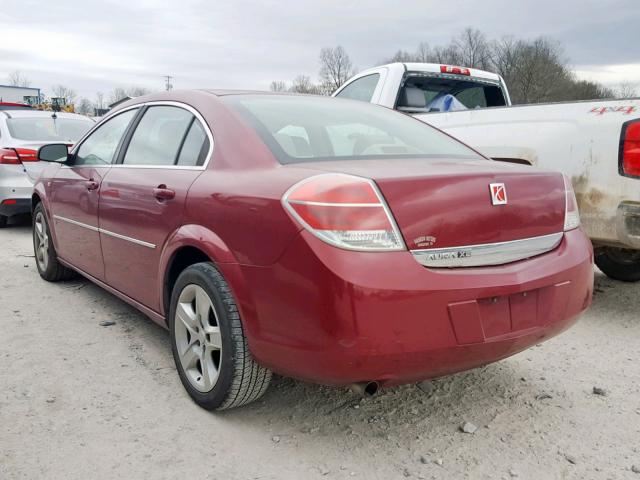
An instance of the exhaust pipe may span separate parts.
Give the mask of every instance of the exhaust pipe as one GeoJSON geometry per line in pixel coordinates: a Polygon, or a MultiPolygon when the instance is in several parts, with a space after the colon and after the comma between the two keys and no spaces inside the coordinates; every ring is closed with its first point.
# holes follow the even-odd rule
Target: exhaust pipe
{"type": "Polygon", "coordinates": [[[362,382],[351,384],[349,387],[350,390],[355,393],[362,396],[372,396],[376,394],[379,388],[378,382],[374,381],[367,382],[362,382]]]}

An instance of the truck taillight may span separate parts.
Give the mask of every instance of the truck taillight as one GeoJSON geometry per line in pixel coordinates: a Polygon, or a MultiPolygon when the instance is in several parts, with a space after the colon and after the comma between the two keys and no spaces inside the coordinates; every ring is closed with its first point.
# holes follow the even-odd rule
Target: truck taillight
{"type": "Polygon", "coordinates": [[[619,161],[619,168],[622,175],[634,177],[640,177],[640,119],[636,119],[623,124],[620,144],[619,161]]]}
{"type": "Polygon", "coordinates": [[[405,249],[401,235],[383,198],[374,182],[364,178],[343,174],[321,174],[301,181],[289,189],[282,199],[283,205],[304,228],[325,242],[344,249],[366,251],[389,251],[405,249]]]}
{"type": "Polygon", "coordinates": [[[470,69],[462,67],[455,66],[441,65],[440,68],[441,73],[445,73],[463,75],[470,76],[471,74],[470,69]]]}
{"type": "Polygon", "coordinates": [[[565,190],[565,201],[566,203],[565,214],[564,231],[572,230],[580,226],[580,217],[576,197],[570,179],[565,175],[563,175],[565,190]]]}
{"type": "Polygon", "coordinates": [[[12,165],[16,165],[21,163],[17,153],[15,150],[7,148],[0,148],[0,163],[5,165],[9,164],[12,165]]]}

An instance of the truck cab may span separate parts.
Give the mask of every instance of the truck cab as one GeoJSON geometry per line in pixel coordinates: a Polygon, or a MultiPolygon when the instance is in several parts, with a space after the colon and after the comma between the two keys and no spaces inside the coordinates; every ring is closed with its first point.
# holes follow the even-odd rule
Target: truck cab
{"type": "Polygon", "coordinates": [[[500,75],[476,69],[445,65],[424,63],[393,63],[365,70],[353,77],[336,91],[332,96],[370,102],[412,114],[437,113],[493,107],[511,106],[509,94],[504,81],[500,75]]]}

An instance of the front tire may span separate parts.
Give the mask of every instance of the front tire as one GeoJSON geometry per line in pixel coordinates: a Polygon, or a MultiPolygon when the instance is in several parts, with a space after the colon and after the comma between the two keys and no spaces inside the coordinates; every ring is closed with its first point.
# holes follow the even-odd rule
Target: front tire
{"type": "Polygon", "coordinates": [[[271,378],[271,372],[256,363],[249,350],[237,306],[227,283],[212,263],[204,262],[190,266],[179,275],[172,292],[169,319],[173,356],[182,384],[194,401],[203,408],[210,410],[222,410],[242,406],[255,400],[265,393],[271,378]]]}
{"type": "Polygon", "coordinates": [[[32,228],[34,251],[38,272],[43,279],[52,282],[70,279],[75,276],[75,272],[61,264],[58,260],[57,254],[51,238],[50,230],[48,226],[45,212],[41,202],[34,208],[32,228]]]}
{"type": "Polygon", "coordinates": [[[610,247],[601,247],[596,250],[595,255],[595,262],[599,269],[609,277],[618,280],[628,282],[635,282],[640,281],[640,250],[636,250],[610,247]]]}

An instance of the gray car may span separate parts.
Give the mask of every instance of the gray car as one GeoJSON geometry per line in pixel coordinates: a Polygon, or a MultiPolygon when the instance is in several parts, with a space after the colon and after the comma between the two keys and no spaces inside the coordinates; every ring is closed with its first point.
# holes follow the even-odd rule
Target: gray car
{"type": "Polygon", "coordinates": [[[0,105],[0,228],[5,227],[9,217],[30,212],[33,185],[43,167],[37,160],[37,152],[40,146],[51,143],[66,143],[71,146],[76,142],[94,125],[94,121],[85,116],[71,113],[43,111],[21,107],[4,106],[0,105]]]}

